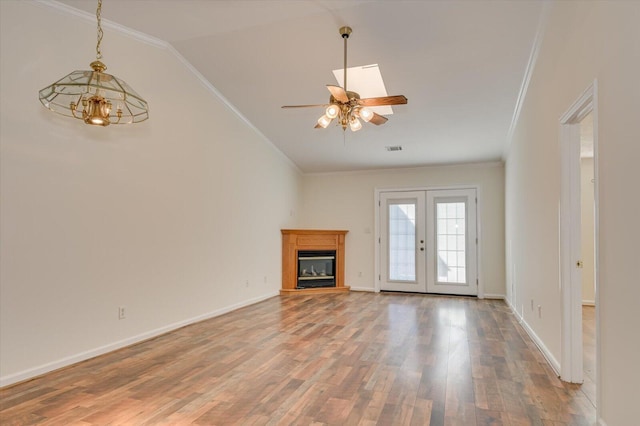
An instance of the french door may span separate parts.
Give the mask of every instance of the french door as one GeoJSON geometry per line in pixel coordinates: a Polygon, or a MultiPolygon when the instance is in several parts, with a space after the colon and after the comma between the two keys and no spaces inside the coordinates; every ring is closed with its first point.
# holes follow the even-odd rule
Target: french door
{"type": "Polygon", "coordinates": [[[411,192],[387,192],[381,193],[380,202],[381,237],[380,242],[382,248],[381,277],[381,290],[413,292],[426,293],[426,259],[424,255],[426,247],[425,241],[426,235],[425,221],[426,195],[425,191],[413,191],[411,192]]]}
{"type": "Polygon", "coordinates": [[[381,290],[410,292],[467,295],[478,295],[477,268],[476,189],[449,189],[444,190],[404,191],[384,192],[380,193],[380,286],[381,290]]]}

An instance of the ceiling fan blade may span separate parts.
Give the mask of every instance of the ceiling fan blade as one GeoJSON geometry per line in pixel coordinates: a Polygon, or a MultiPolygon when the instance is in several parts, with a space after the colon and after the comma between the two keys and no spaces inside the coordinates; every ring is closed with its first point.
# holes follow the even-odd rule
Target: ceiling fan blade
{"type": "Polygon", "coordinates": [[[342,102],[344,103],[349,101],[349,99],[346,92],[342,87],[333,85],[327,85],[328,90],[329,90],[332,95],[337,101],[342,102]]]}
{"type": "Polygon", "coordinates": [[[391,96],[371,98],[366,98],[358,100],[357,103],[362,106],[371,106],[369,107],[378,106],[387,106],[396,105],[407,104],[408,100],[404,95],[394,95],[396,96],[391,96]]]}
{"type": "Polygon", "coordinates": [[[387,118],[383,116],[376,113],[373,113],[373,117],[371,118],[369,122],[374,124],[376,125],[380,125],[385,123],[389,120],[387,118]]]}
{"type": "Polygon", "coordinates": [[[288,105],[280,107],[282,108],[298,108],[317,107],[325,107],[328,105],[324,104],[310,104],[308,105],[288,105]]]}

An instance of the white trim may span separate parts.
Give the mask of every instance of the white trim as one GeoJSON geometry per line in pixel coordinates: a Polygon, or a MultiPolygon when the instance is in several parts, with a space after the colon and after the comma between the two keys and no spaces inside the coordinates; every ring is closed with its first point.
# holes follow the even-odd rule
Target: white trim
{"type": "Polygon", "coordinates": [[[528,335],[536,345],[541,352],[545,359],[556,375],[559,375],[560,369],[560,364],[543,342],[524,319],[517,311],[509,300],[507,298],[506,302],[510,309],[512,313],[528,335]]]}
{"type": "Polygon", "coordinates": [[[581,271],[575,267],[575,261],[579,260],[580,221],[572,219],[580,216],[579,155],[579,134],[578,123],[589,113],[593,113],[595,198],[595,276],[596,288],[595,295],[596,317],[596,416],[599,420],[601,413],[601,364],[599,289],[601,283],[599,273],[599,204],[598,137],[598,83],[595,79],[592,84],[587,88],[559,119],[561,163],[561,198],[560,203],[561,225],[560,233],[561,243],[560,259],[562,298],[562,357],[563,365],[562,380],[577,382],[576,377],[582,378],[582,304],[581,271]]]}
{"type": "Polygon", "coordinates": [[[367,287],[355,287],[351,286],[350,289],[351,291],[362,292],[375,292],[375,288],[367,287]]]}
{"type": "Polygon", "coordinates": [[[507,301],[506,295],[504,294],[498,294],[488,293],[484,293],[484,299],[500,300],[504,300],[507,301]]]}
{"type": "MultiPolygon", "coordinates": [[[[578,123],[592,111],[594,110],[594,105],[595,93],[597,89],[597,80],[594,81],[580,96],[559,119],[560,124],[571,124],[578,123]]],[[[596,134],[594,128],[594,144],[595,142],[596,134]]]]}
{"type": "Polygon", "coordinates": [[[513,136],[524,102],[533,73],[536,65],[539,52],[543,41],[550,8],[550,2],[545,1],[542,6],[537,27],[536,32],[523,78],[514,109],[509,129],[507,134],[505,150],[502,158],[506,159],[511,146],[513,136]]]}
{"type": "Polygon", "coordinates": [[[399,192],[422,191],[449,190],[470,189],[474,189],[478,192],[479,185],[467,184],[461,184],[462,185],[427,186],[405,187],[376,187],[375,189],[377,194],[385,192],[399,192]]]}
{"type": "Polygon", "coordinates": [[[364,175],[374,173],[392,173],[400,171],[405,172],[416,170],[459,167],[504,167],[504,161],[500,160],[496,161],[476,162],[443,163],[411,167],[402,167],[382,168],[344,171],[324,172],[314,172],[304,173],[305,176],[341,176],[364,175]]]}
{"type": "Polygon", "coordinates": [[[481,228],[482,230],[481,209],[482,198],[481,193],[481,188],[478,184],[475,189],[476,203],[475,209],[476,223],[476,236],[477,240],[476,247],[476,273],[478,282],[477,291],[477,296],[480,300],[486,298],[484,291],[484,287],[483,270],[481,261],[482,257],[482,235],[481,228]]]}
{"type": "MultiPolygon", "coordinates": [[[[594,207],[595,205],[594,214],[595,252],[594,266],[595,270],[594,274],[595,290],[594,294],[596,306],[595,310],[596,332],[596,416],[599,420],[602,413],[601,409],[602,401],[602,395],[601,386],[602,382],[601,375],[601,350],[600,307],[601,305],[599,301],[601,279],[600,278],[600,265],[599,260],[600,256],[599,209],[599,153],[599,118],[598,95],[598,83],[596,78],[593,84],[592,114],[593,122],[594,146],[594,207]]],[[[604,424],[604,420],[600,423],[604,424]]]]}
{"type": "Polygon", "coordinates": [[[374,204],[374,292],[379,293],[381,290],[381,268],[379,259],[381,254],[380,249],[381,234],[380,227],[380,192],[378,188],[374,188],[374,198],[373,196],[374,204]]]}
{"type": "Polygon", "coordinates": [[[555,374],[559,376],[560,368],[560,364],[557,360],[544,344],[542,340],[537,335],[529,325],[523,318],[520,323],[529,336],[539,349],[550,366],[554,370],[555,374]]]}
{"type": "MultiPolygon", "coordinates": [[[[143,43],[161,48],[166,48],[171,45],[163,40],[145,33],[132,29],[104,18],[101,18],[101,26],[121,33],[143,43]]],[[[96,23],[96,15],[73,7],[63,3],[53,0],[34,0],[37,4],[55,9],[59,12],[77,17],[94,24],[96,23]]]]}
{"type": "Polygon", "coordinates": [[[183,327],[219,316],[244,307],[258,303],[276,296],[278,296],[279,292],[272,292],[226,307],[188,319],[171,324],[149,331],[115,342],[70,356],[16,373],[0,377],[0,388],[21,382],[80,362],[124,348],[175,330],[183,327]]]}

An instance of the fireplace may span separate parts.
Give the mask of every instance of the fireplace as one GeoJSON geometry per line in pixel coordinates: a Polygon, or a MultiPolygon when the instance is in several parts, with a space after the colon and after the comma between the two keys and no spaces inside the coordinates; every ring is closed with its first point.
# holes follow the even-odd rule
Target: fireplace
{"type": "Polygon", "coordinates": [[[298,251],[298,262],[297,289],[315,288],[324,287],[336,287],[335,273],[336,250],[327,251],[313,250],[309,251],[298,251]]]}
{"type": "Polygon", "coordinates": [[[348,231],[344,230],[282,229],[282,287],[280,291],[281,295],[329,293],[337,293],[348,292],[350,288],[344,284],[345,262],[345,237],[348,231]]]}

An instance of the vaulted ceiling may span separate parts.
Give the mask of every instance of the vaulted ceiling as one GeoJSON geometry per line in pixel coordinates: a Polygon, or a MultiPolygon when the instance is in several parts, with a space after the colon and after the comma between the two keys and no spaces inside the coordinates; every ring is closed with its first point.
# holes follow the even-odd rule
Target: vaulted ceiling
{"type": "MultiPolygon", "coordinates": [[[[305,172],[324,172],[489,161],[498,160],[502,157],[543,8],[543,1],[423,1],[381,0],[375,1],[281,0],[104,0],[102,18],[167,41],[182,55],[233,105],[263,134],[305,172]],[[343,42],[337,30],[344,24],[353,28],[348,50],[349,66],[378,64],[389,95],[403,94],[408,98],[408,104],[394,107],[387,123],[381,126],[366,124],[356,133],[334,126],[324,129],[313,129],[317,119],[323,114],[323,108],[281,109],[281,105],[326,103],[330,97],[325,85],[337,83],[332,71],[343,67],[343,42]],[[388,152],[384,147],[402,145],[402,151],[388,152]]],[[[96,2],[92,0],[61,0],[66,4],[94,15],[96,2]]]]}

